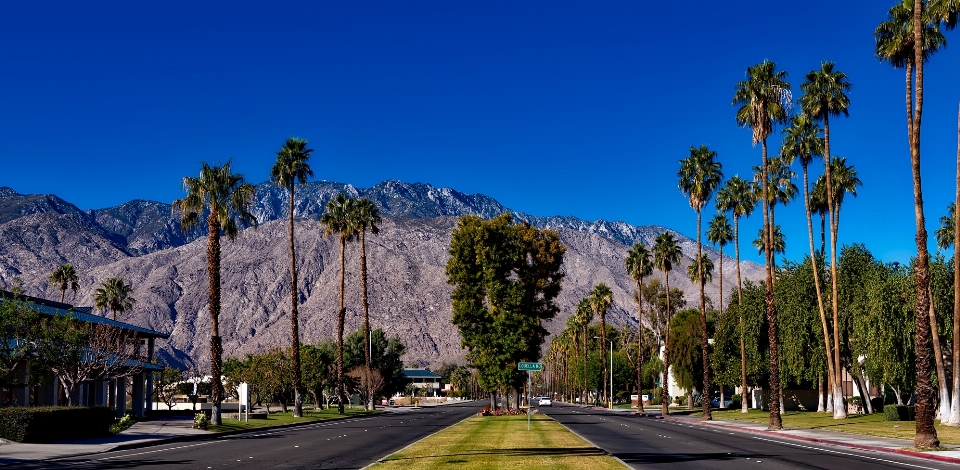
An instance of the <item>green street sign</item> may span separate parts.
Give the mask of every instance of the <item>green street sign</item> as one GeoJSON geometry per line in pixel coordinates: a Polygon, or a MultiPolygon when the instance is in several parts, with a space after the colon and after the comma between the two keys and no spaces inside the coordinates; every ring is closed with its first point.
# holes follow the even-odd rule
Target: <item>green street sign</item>
{"type": "Polygon", "coordinates": [[[543,364],[538,362],[519,362],[518,365],[518,370],[535,371],[543,371],[543,364]]]}

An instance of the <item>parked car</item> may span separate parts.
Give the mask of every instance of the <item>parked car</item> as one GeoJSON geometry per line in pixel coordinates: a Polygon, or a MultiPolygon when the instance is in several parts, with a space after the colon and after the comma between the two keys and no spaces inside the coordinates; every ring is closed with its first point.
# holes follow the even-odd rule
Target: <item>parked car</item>
{"type": "Polygon", "coordinates": [[[539,406],[551,406],[552,408],[552,399],[549,397],[541,397],[539,401],[539,406]]]}

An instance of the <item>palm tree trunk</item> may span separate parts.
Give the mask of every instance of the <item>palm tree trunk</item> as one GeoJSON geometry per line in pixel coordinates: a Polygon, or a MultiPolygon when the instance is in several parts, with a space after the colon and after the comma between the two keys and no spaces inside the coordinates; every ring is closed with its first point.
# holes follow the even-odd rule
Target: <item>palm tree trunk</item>
{"type": "Polygon", "coordinates": [[[748,413],[747,387],[746,368],[746,361],[743,318],[742,280],[741,275],[739,244],[739,218],[734,214],[734,228],[735,246],[736,266],[738,286],[737,290],[738,298],[739,329],[741,361],[741,413],[748,413]]]}
{"type": "Polygon", "coordinates": [[[344,406],[344,402],[346,398],[343,369],[343,349],[344,327],[345,314],[344,299],[345,273],[345,253],[346,239],[342,236],[340,237],[341,247],[340,296],[340,307],[338,313],[338,327],[337,360],[336,364],[337,372],[337,394],[339,398],[338,411],[341,415],[345,413],[344,406]]]}
{"type": "Polygon", "coordinates": [[[298,311],[298,286],[296,268],[294,229],[294,185],[292,181],[288,188],[290,193],[289,212],[289,236],[291,279],[291,313],[292,361],[294,393],[295,391],[293,417],[301,417],[303,406],[303,392],[301,370],[298,311]]]}
{"type": "Polygon", "coordinates": [[[839,332],[839,319],[837,261],[836,255],[837,235],[834,221],[835,205],[831,171],[830,137],[829,130],[829,113],[824,116],[824,134],[826,194],[829,218],[831,223],[830,239],[831,243],[831,272],[833,331],[833,357],[834,373],[832,389],[832,394],[834,402],[834,419],[843,419],[847,417],[846,408],[843,404],[843,395],[841,387],[842,377],[841,379],[839,332]]]}
{"type": "Polygon", "coordinates": [[[606,361],[603,361],[603,350],[607,345],[605,334],[605,311],[599,312],[601,324],[601,345],[600,352],[601,350],[600,358],[602,374],[601,375],[601,386],[597,388],[603,390],[602,394],[598,392],[598,397],[602,396],[609,399],[607,388],[603,385],[607,383],[607,368],[606,361]]]}
{"type": "Polygon", "coordinates": [[[763,180],[762,201],[764,216],[766,276],[765,299],[768,330],[770,373],[769,381],[770,389],[770,418],[768,430],[782,430],[782,424],[780,409],[780,388],[778,346],[778,333],[777,320],[774,302],[773,281],[773,230],[769,205],[769,189],[766,139],[762,139],[762,176],[763,180]]]}
{"type": "Polygon", "coordinates": [[[371,352],[369,348],[370,340],[369,310],[367,284],[367,268],[365,248],[365,230],[361,232],[361,275],[362,297],[362,303],[364,311],[364,330],[366,367],[371,367],[371,352]]]}
{"type": "Polygon", "coordinates": [[[638,406],[637,404],[638,413],[644,412],[642,400],[642,376],[643,354],[643,327],[642,323],[643,315],[642,288],[643,280],[641,276],[637,281],[638,291],[638,346],[637,369],[637,384],[638,406]]]}
{"type": "MultiPolygon", "coordinates": [[[[932,338],[933,350],[936,366],[936,371],[938,379],[938,384],[940,388],[940,419],[942,424],[957,426],[957,424],[951,424],[951,402],[950,385],[947,380],[944,359],[942,353],[939,334],[933,302],[931,300],[928,312],[932,338]]],[[[932,291],[929,296],[932,300],[932,291]]]]}
{"type": "Polygon", "coordinates": [[[720,244],[719,253],[719,262],[718,260],[719,268],[719,314],[722,318],[723,314],[723,244],[720,244]]]}
{"type": "MultiPolygon", "coordinates": [[[[955,426],[960,426],[960,257],[956,253],[956,247],[960,247],[960,230],[955,229],[960,226],[960,210],[955,209],[960,207],[960,111],[958,111],[958,139],[956,195],[954,217],[954,245],[955,249],[954,260],[954,302],[953,311],[954,315],[953,356],[953,386],[948,424],[955,426]]],[[[932,323],[931,327],[935,331],[936,326],[932,323]]],[[[934,345],[939,342],[934,338],[934,345]]],[[[939,357],[935,350],[935,355],[939,357]]]]}
{"type": "MultiPolygon", "coordinates": [[[[830,335],[825,310],[819,275],[819,270],[817,266],[818,255],[814,248],[814,244],[812,220],[812,213],[810,208],[809,197],[808,170],[807,165],[803,165],[804,193],[804,199],[811,253],[811,265],[814,279],[818,305],[821,321],[828,373],[828,387],[832,387],[831,386],[835,377],[835,367],[831,353],[830,340],[830,335]]],[[[822,411],[822,403],[818,403],[818,411],[822,411]]],[[[818,378],[818,387],[822,385],[818,378]]]]}
{"type": "Polygon", "coordinates": [[[211,341],[211,374],[212,386],[211,397],[213,404],[211,415],[211,425],[217,426],[221,424],[221,404],[223,397],[223,388],[221,379],[222,373],[222,342],[220,337],[218,320],[221,306],[220,277],[220,223],[214,210],[208,216],[208,242],[207,251],[208,277],[209,283],[208,287],[210,304],[209,309],[212,330],[211,341]]]}
{"type": "Polygon", "coordinates": [[[818,395],[817,412],[821,413],[825,411],[824,404],[824,389],[822,376],[818,374],[817,379],[818,395]]]}
{"type": "Polygon", "coordinates": [[[669,335],[671,315],[671,295],[669,281],[669,271],[665,271],[666,301],[666,322],[665,333],[663,342],[664,346],[663,359],[663,378],[661,384],[661,416],[667,416],[669,413],[668,407],[669,403],[669,396],[668,392],[669,386],[669,335]]]}
{"type": "Polygon", "coordinates": [[[707,324],[706,312],[705,308],[704,277],[702,258],[702,235],[701,230],[702,214],[701,210],[697,210],[697,239],[698,253],[697,257],[698,269],[700,302],[701,318],[701,332],[702,336],[701,341],[702,359],[704,368],[703,373],[702,406],[702,420],[712,420],[711,406],[710,402],[711,392],[709,369],[709,354],[707,324]]]}
{"type": "MultiPolygon", "coordinates": [[[[914,47],[915,84],[916,94],[910,128],[911,132],[910,138],[911,162],[913,181],[916,230],[917,260],[915,270],[917,295],[915,312],[916,330],[915,334],[917,379],[916,388],[916,420],[915,447],[938,447],[940,443],[933,422],[933,411],[934,391],[930,383],[930,326],[925,317],[928,313],[930,300],[929,258],[923,206],[920,159],[920,138],[923,95],[923,47],[914,47]]],[[[923,44],[921,14],[924,2],[914,2],[913,16],[914,36],[914,44],[923,44]]]]}

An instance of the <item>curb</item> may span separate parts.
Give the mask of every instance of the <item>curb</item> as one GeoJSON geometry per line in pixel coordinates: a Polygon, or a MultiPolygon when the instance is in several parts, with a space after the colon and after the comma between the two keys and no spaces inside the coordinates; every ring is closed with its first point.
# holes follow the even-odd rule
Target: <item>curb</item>
{"type": "Polygon", "coordinates": [[[659,419],[671,421],[688,423],[694,421],[699,424],[735,429],[740,431],[794,440],[825,444],[841,447],[845,447],[854,449],[903,455],[948,463],[960,464],[960,458],[936,455],[936,453],[915,451],[911,450],[859,444],[837,441],[826,439],[786,434],[776,431],[754,429],[728,424],[722,424],[711,421],[704,421],[670,417],[643,415],[637,415],[640,417],[645,417],[651,419],[659,419]]]}

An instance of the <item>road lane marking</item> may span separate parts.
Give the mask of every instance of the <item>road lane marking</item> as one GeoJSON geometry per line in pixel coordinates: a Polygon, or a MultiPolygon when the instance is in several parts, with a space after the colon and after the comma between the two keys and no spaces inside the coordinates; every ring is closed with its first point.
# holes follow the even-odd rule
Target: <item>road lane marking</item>
{"type": "Polygon", "coordinates": [[[763,438],[754,436],[753,438],[758,440],[801,448],[819,451],[841,455],[862,458],[875,461],[900,465],[915,468],[929,470],[937,470],[933,467],[927,467],[919,465],[863,455],[854,453],[840,451],[795,443],[763,438]]]}

